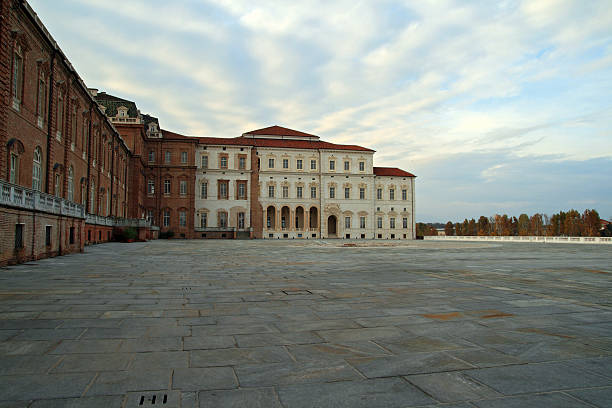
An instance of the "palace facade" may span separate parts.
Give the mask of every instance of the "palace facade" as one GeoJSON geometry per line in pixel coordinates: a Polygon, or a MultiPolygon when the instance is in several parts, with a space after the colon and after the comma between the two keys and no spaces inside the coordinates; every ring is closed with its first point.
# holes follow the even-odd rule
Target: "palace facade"
{"type": "Polygon", "coordinates": [[[328,143],[314,135],[277,126],[247,132],[236,138],[219,138],[186,136],[161,129],[158,118],[140,113],[134,102],[87,87],[26,0],[0,1],[0,265],[82,251],[85,245],[109,241],[129,226],[137,229],[139,239],[157,238],[157,234],[178,238],[229,238],[308,239],[326,238],[411,239],[415,238],[414,217],[414,175],[400,169],[374,167],[374,151],[365,147],[328,143]]]}

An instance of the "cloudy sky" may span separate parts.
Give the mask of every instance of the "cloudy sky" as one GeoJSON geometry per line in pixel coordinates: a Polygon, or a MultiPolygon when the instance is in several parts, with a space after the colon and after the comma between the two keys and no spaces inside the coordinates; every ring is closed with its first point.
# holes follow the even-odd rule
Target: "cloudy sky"
{"type": "Polygon", "coordinates": [[[158,116],[163,128],[188,135],[234,137],[246,131],[276,124],[319,135],[325,140],[375,148],[375,165],[400,167],[417,174],[417,221],[452,221],[498,213],[513,214],[596,208],[604,218],[612,218],[612,8],[608,0],[450,1],[337,0],[331,1],[213,0],[30,0],[31,4],[88,85],[137,102],[141,111],[158,116]]]}

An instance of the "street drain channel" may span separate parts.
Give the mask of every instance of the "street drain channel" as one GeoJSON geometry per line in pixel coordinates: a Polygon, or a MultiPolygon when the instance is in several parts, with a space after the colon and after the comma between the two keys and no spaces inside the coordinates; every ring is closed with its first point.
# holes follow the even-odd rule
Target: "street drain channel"
{"type": "Polygon", "coordinates": [[[281,291],[287,295],[309,295],[313,294],[308,290],[296,289],[287,289],[281,291]]]}
{"type": "Polygon", "coordinates": [[[142,392],[136,392],[128,393],[128,400],[126,407],[132,408],[133,407],[152,407],[175,408],[179,408],[180,394],[178,391],[146,391],[142,392]]]}

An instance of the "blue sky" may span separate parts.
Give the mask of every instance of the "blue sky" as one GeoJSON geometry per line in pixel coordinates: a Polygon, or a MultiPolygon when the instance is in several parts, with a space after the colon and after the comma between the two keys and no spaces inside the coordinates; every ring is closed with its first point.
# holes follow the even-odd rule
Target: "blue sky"
{"type": "Polygon", "coordinates": [[[454,221],[498,213],[552,213],[560,210],[594,208],[605,218],[612,218],[612,8],[609,1],[536,0],[524,1],[362,1],[350,0],[292,2],[232,0],[128,0],[30,0],[31,4],[88,85],[136,101],[142,112],[156,115],[165,129],[191,135],[233,137],[246,131],[275,124],[314,133],[331,142],[358,144],[376,149],[375,165],[400,167],[417,174],[417,221],[454,221]]]}

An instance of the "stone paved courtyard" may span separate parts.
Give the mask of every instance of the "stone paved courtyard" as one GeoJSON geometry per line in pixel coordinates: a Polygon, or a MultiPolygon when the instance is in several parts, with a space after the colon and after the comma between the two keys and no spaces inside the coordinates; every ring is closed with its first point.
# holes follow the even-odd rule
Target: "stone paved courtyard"
{"type": "Polygon", "coordinates": [[[99,245],[78,254],[0,269],[0,407],[132,407],[143,406],[184,407],[481,407],[612,407],[612,246],[473,243],[413,242],[396,246],[343,247],[343,241],[155,241],[144,243],[99,245]]]}

